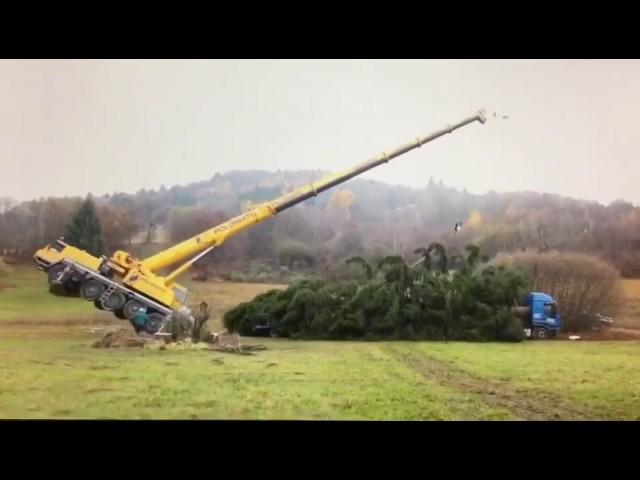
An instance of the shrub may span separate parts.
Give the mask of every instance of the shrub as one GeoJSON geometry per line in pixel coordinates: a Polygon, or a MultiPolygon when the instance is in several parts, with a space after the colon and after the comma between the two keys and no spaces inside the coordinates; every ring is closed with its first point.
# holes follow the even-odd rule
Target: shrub
{"type": "Polygon", "coordinates": [[[622,288],[619,274],[616,269],[601,259],[589,255],[574,253],[560,253],[554,252],[541,254],[529,252],[507,255],[498,255],[491,263],[496,266],[504,266],[515,267],[526,273],[531,278],[533,290],[548,293],[555,297],[558,303],[558,308],[563,320],[563,328],[568,331],[579,331],[590,327],[595,313],[614,315],[618,310],[621,303],[622,288]]]}

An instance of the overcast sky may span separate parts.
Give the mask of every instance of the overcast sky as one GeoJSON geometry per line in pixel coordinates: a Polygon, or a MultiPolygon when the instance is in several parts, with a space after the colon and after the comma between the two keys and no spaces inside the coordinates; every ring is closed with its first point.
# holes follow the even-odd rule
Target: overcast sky
{"type": "Polygon", "coordinates": [[[318,169],[339,170],[470,115],[482,107],[510,118],[469,126],[364,175],[369,178],[421,188],[430,177],[469,192],[533,190],[609,202],[620,197],[640,204],[640,139],[637,116],[640,111],[640,61],[604,60],[420,60],[354,61],[350,60],[68,61],[0,61],[0,195],[23,200],[43,196],[98,194],[154,188],[202,180],[231,169],[318,169]]]}

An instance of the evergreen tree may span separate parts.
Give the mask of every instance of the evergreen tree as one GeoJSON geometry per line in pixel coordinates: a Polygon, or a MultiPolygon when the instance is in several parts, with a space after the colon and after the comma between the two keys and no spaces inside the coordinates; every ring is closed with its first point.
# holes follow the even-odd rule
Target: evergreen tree
{"type": "Polygon", "coordinates": [[[104,246],[103,243],[102,232],[100,224],[93,201],[89,194],[72,219],[70,224],[66,228],[65,241],[70,244],[76,247],[86,251],[96,256],[102,255],[104,246]]]}

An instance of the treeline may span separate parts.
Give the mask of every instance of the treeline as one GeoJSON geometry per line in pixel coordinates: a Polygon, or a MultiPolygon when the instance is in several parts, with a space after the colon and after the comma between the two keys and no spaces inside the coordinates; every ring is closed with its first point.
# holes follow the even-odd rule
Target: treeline
{"type": "MultiPolygon", "coordinates": [[[[626,276],[640,276],[640,208],[620,200],[609,205],[532,192],[474,195],[425,178],[425,188],[415,189],[357,178],[279,215],[274,219],[247,230],[216,250],[200,264],[201,268],[213,271],[228,271],[236,266],[260,263],[272,267],[330,272],[334,265],[351,256],[364,255],[379,258],[390,255],[406,255],[410,260],[414,247],[437,241],[448,244],[451,254],[463,254],[465,244],[478,244],[486,255],[493,256],[500,252],[535,251],[571,251],[593,254],[610,262],[626,276]],[[462,230],[454,232],[453,226],[462,221],[462,230]]],[[[101,224],[106,252],[125,246],[134,250],[148,244],[157,249],[199,232],[239,213],[252,204],[266,201],[320,177],[325,172],[315,171],[282,172],[254,171],[234,171],[189,185],[140,191],[135,194],[116,193],[94,199],[101,224]]],[[[81,202],[80,198],[48,198],[14,205],[9,200],[0,204],[0,252],[29,257],[35,249],[63,234],[64,228],[81,202]]]]}
{"type": "MultiPolygon", "coordinates": [[[[0,255],[22,259],[30,258],[36,249],[61,237],[65,236],[74,216],[79,212],[83,202],[82,198],[49,198],[41,200],[22,203],[0,214],[0,255]]],[[[139,231],[140,225],[136,211],[113,205],[103,201],[96,206],[96,213],[100,223],[101,231],[100,243],[106,250],[111,251],[131,243],[133,236],[139,231]]]]}

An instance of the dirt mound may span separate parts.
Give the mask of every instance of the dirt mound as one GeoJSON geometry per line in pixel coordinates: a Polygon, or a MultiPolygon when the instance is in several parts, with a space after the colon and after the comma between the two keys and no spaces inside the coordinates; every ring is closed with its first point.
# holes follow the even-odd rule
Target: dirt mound
{"type": "MultiPolygon", "coordinates": [[[[155,350],[209,350],[218,352],[239,354],[244,355],[253,355],[255,351],[266,350],[265,346],[256,344],[242,345],[239,338],[236,334],[230,334],[226,332],[219,334],[212,335],[212,340],[209,342],[194,342],[188,337],[182,340],[174,341],[169,337],[159,339],[143,333],[136,335],[132,330],[123,328],[108,331],[92,344],[93,348],[145,348],[155,350]]],[[[105,328],[94,329],[94,334],[100,331],[104,332],[105,328]]]]}
{"type": "Polygon", "coordinates": [[[93,343],[94,348],[141,348],[152,339],[151,338],[143,335],[137,335],[132,331],[128,329],[121,329],[115,331],[109,332],[93,343]]]}

